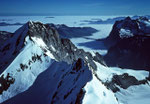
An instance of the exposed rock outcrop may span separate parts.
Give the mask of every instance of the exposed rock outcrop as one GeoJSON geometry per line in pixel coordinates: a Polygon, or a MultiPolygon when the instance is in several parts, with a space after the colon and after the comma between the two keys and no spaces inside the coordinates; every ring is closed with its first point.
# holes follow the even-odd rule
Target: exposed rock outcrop
{"type": "Polygon", "coordinates": [[[140,80],[140,81],[135,78],[136,77],[131,76],[126,73],[125,73],[121,75],[114,75],[111,81],[109,81],[105,83],[104,84],[114,92],[116,92],[120,90],[119,87],[124,88],[122,89],[126,89],[131,86],[145,84],[149,82],[145,79],[146,80],[140,80]]]}

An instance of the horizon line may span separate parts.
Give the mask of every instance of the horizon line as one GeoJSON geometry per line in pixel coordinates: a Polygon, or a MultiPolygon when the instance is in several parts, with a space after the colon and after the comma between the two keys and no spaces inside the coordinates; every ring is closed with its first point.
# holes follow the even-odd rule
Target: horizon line
{"type": "Polygon", "coordinates": [[[137,16],[135,15],[139,16],[143,16],[148,15],[150,14],[67,14],[53,13],[0,13],[0,16],[137,16]]]}

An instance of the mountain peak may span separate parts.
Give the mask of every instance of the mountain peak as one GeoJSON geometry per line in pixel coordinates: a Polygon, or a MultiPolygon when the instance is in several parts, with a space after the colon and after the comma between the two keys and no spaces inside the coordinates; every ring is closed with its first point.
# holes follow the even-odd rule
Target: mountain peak
{"type": "Polygon", "coordinates": [[[113,28],[111,32],[107,38],[106,37],[106,42],[105,42],[107,46],[107,42],[109,45],[108,44],[108,48],[110,44],[109,44],[111,41],[111,44],[115,44],[116,42],[120,41],[120,39],[133,37],[134,36],[140,35],[145,36],[149,36],[150,34],[150,23],[146,17],[141,17],[135,20],[130,18],[131,17],[126,17],[125,19],[115,22],[115,25],[114,23],[113,28]]]}
{"type": "Polygon", "coordinates": [[[130,16],[129,16],[125,18],[125,21],[129,21],[132,20],[130,16]]]}

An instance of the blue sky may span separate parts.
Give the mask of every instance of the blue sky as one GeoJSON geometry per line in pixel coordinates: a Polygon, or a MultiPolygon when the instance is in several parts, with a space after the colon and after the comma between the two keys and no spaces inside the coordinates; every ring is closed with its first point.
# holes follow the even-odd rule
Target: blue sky
{"type": "Polygon", "coordinates": [[[47,14],[56,15],[143,15],[150,14],[150,0],[0,0],[0,13],[1,15],[5,14],[10,15],[16,15],[14,14],[21,15],[27,15],[34,14],[32,15],[38,14],[43,15],[47,14]]]}

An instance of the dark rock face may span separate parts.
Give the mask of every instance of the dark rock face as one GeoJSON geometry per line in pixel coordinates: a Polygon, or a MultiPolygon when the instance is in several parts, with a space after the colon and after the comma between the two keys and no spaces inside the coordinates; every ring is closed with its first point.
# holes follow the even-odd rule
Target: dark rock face
{"type": "Polygon", "coordinates": [[[82,100],[85,94],[85,92],[82,88],[77,96],[77,98],[75,104],[82,104],[82,100]]]}
{"type": "Polygon", "coordinates": [[[94,57],[93,60],[97,62],[102,64],[102,65],[106,66],[105,62],[103,58],[103,56],[102,56],[97,52],[96,52],[94,57]]]}
{"type": "Polygon", "coordinates": [[[73,70],[76,70],[78,72],[82,67],[82,59],[79,58],[76,63],[76,64],[73,68],[73,70]]]}
{"type": "Polygon", "coordinates": [[[14,83],[15,79],[10,76],[9,74],[9,72],[5,78],[3,74],[0,78],[0,86],[1,84],[0,89],[0,94],[2,94],[2,92],[7,90],[10,86],[10,85],[14,83]]]}
{"type": "Polygon", "coordinates": [[[138,81],[135,77],[131,76],[126,73],[122,74],[124,75],[114,75],[112,79],[112,81],[104,83],[104,84],[114,92],[120,91],[119,90],[119,88],[115,85],[117,85],[122,88],[125,89],[126,89],[131,86],[135,85],[146,84],[147,82],[147,80],[142,80],[138,81]]]}
{"type": "Polygon", "coordinates": [[[104,61],[105,59],[107,65],[112,66],[116,66],[124,68],[139,69],[141,69],[150,70],[149,65],[150,67],[150,53],[149,55],[150,51],[150,46],[149,48],[150,41],[150,37],[148,36],[134,36],[134,37],[126,39],[123,39],[114,46],[110,48],[107,54],[104,58],[104,61]]]}
{"type": "Polygon", "coordinates": [[[149,48],[150,40],[150,35],[149,37],[150,32],[150,28],[148,24],[150,23],[146,18],[142,17],[140,19],[136,20],[132,20],[129,17],[124,20],[116,22],[110,35],[105,41],[105,42],[112,43],[109,49],[107,54],[104,57],[104,59],[107,65],[110,66],[117,66],[122,68],[141,69],[150,70],[149,66],[150,66],[150,46],[149,48]],[[123,37],[121,37],[121,33],[119,32],[122,28],[130,31],[132,35],[123,37]]]}

